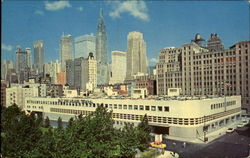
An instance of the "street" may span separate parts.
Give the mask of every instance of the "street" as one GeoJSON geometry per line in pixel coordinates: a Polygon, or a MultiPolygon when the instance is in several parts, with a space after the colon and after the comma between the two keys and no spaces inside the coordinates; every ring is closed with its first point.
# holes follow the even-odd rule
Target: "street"
{"type": "Polygon", "coordinates": [[[203,144],[187,143],[187,141],[184,149],[183,144],[184,143],[180,141],[170,140],[168,139],[163,141],[167,146],[167,150],[173,151],[179,153],[180,157],[187,158],[241,158],[246,157],[249,155],[250,149],[250,127],[248,124],[248,127],[244,127],[239,129],[237,129],[232,133],[228,133],[213,141],[207,144],[203,144]]]}

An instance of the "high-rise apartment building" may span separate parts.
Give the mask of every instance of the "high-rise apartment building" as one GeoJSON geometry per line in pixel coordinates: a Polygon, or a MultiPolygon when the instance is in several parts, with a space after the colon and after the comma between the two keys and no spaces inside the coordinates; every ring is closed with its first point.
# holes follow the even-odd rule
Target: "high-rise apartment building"
{"type": "Polygon", "coordinates": [[[73,47],[72,36],[70,35],[65,35],[64,37],[64,34],[61,38],[60,43],[60,57],[61,67],[61,71],[64,72],[66,71],[66,60],[72,59],[73,55],[73,47]]]}
{"type": "Polygon", "coordinates": [[[78,90],[86,91],[86,85],[91,83],[92,87],[96,87],[97,85],[97,63],[92,53],[90,53],[88,58],[83,58],[83,57],[70,60],[67,60],[66,63],[66,72],[67,84],[72,87],[74,87],[78,90]]]}
{"type": "Polygon", "coordinates": [[[130,32],[127,37],[128,42],[127,55],[127,65],[126,80],[130,80],[133,79],[133,75],[135,75],[138,73],[142,73],[146,74],[147,72],[147,62],[146,47],[146,43],[143,38],[143,34],[139,32],[130,32]]]}
{"type": "Polygon", "coordinates": [[[27,51],[23,51],[22,52],[21,47],[18,46],[17,48],[16,55],[16,71],[18,78],[18,82],[21,83],[25,81],[23,80],[28,80],[28,78],[30,75],[30,68],[28,66],[28,56],[27,51]]]}
{"type": "Polygon", "coordinates": [[[183,95],[224,95],[228,96],[235,95],[241,95],[243,109],[247,109],[248,115],[250,112],[250,82],[249,80],[250,70],[249,66],[250,62],[250,41],[243,41],[235,44],[228,49],[216,51],[209,51],[208,49],[201,47],[197,44],[193,42],[188,44],[184,44],[181,48],[168,48],[164,49],[159,52],[159,62],[157,65],[157,94],[162,95],[166,95],[169,88],[181,88],[183,95]]]}
{"type": "Polygon", "coordinates": [[[57,75],[60,71],[61,73],[61,64],[57,59],[55,62],[51,62],[53,61],[46,63],[45,62],[44,68],[45,74],[50,74],[51,80],[52,83],[55,84],[57,83],[57,75]]]}
{"type": "Polygon", "coordinates": [[[75,38],[74,45],[75,43],[75,58],[79,58],[82,57],[87,58],[90,52],[92,52],[94,55],[95,57],[96,45],[96,39],[94,35],[93,34],[87,35],[89,34],[81,36],[75,38]]]}
{"type": "Polygon", "coordinates": [[[127,67],[126,68],[127,62],[126,52],[118,51],[112,51],[112,56],[111,73],[111,77],[109,83],[112,84],[123,83],[126,77],[126,73],[127,67]]]}
{"type": "Polygon", "coordinates": [[[97,84],[107,84],[108,82],[108,63],[107,46],[107,38],[105,26],[103,14],[102,9],[100,11],[100,15],[97,28],[96,37],[96,51],[97,69],[97,84]]]}
{"type": "Polygon", "coordinates": [[[40,74],[39,75],[43,74],[44,57],[44,42],[42,41],[38,41],[36,42],[35,42],[33,46],[34,48],[34,68],[36,72],[36,74],[40,74]]]}

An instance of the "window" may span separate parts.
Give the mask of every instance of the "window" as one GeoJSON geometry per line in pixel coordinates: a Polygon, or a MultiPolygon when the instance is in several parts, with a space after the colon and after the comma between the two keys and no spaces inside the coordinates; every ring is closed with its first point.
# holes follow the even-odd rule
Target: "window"
{"type": "Polygon", "coordinates": [[[149,106],[145,106],[145,110],[149,111],[150,110],[149,106]]]}
{"type": "Polygon", "coordinates": [[[114,109],[117,109],[117,104],[114,104],[114,109]]]}
{"type": "Polygon", "coordinates": [[[144,106],[142,105],[140,105],[140,110],[144,110],[144,106]]]}
{"type": "Polygon", "coordinates": [[[156,109],[156,107],[155,106],[151,106],[151,111],[155,111],[156,109]]]}
{"type": "Polygon", "coordinates": [[[127,109],[127,105],[123,105],[123,109],[127,109]]]}
{"type": "Polygon", "coordinates": [[[122,109],[122,105],[120,103],[119,105],[119,109],[122,109]]]}
{"type": "Polygon", "coordinates": [[[162,111],[162,106],[158,106],[158,111],[162,111]]]}
{"type": "Polygon", "coordinates": [[[164,109],[165,112],[169,112],[169,107],[167,106],[165,106],[164,109]]]}
{"type": "Polygon", "coordinates": [[[129,105],[129,110],[132,110],[132,105],[129,105]]]}
{"type": "Polygon", "coordinates": [[[134,110],[138,110],[138,105],[134,105],[134,110]]]}

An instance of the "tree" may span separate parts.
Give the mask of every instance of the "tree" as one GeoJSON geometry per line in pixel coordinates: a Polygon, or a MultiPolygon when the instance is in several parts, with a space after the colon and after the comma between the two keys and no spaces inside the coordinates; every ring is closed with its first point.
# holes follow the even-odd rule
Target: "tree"
{"type": "Polygon", "coordinates": [[[58,124],[57,129],[62,130],[63,128],[62,121],[61,117],[59,117],[57,123],[58,124]]]}
{"type": "Polygon", "coordinates": [[[48,116],[47,116],[45,120],[44,126],[45,128],[49,128],[50,126],[50,120],[48,116]]]}
{"type": "Polygon", "coordinates": [[[139,143],[139,144],[138,148],[142,151],[145,151],[143,150],[147,149],[148,144],[150,136],[151,129],[149,125],[148,124],[148,119],[146,114],[145,114],[142,120],[139,124],[137,128],[138,129],[138,133],[137,135],[139,143]]]}

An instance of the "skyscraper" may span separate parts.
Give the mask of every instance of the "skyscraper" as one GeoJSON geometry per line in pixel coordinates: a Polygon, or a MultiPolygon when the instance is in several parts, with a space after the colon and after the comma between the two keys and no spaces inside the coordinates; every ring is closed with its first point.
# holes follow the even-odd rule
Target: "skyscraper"
{"type": "Polygon", "coordinates": [[[126,67],[127,63],[126,52],[118,51],[112,51],[112,64],[111,68],[112,66],[111,78],[109,83],[111,84],[122,83],[124,82],[126,75],[126,67]]]}
{"type": "Polygon", "coordinates": [[[27,54],[27,63],[29,68],[31,69],[32,67],[32,60],[31,49],[30,48],[26,48],[26,50],[25,50],[27,54]]]}
{"type": "Polygon", "coordinates": [[[1,62],[1,78],[2,80],[6,80],[8,70],[11,69],[15,68],[14,67],[13,62],[8,60],[3,60],[5,61],[1,62]]]}
{"type": "Polygon", "coordinates": [[[45,62],[44,68],[45,74],[50,74],[51,80],[52,83],[55,84],[57,83],[57,73],[61,72],[61,64],[57,59],[55,62],[51,62],[53,61],[46,63],[45,62]]]}
{"type": "Polygon", "coordinates": [[[73,48],[72,37],[73,36],[69,35],[64,36],[64,34],[61,38],[60,43],[60,57],[61,67],[61,71],[64,72],[66,71],[66,60],[72,59],[73,53],[73,48]]]}
{"type": "Polygon", "coordinates": [[[96,51],[97,69],[97,84],[107,84],[108,82],[108,68],[107,47],[107,38],[104,21],[102,9],[100,11],[100,15],[97,28],[96,37],[96,51]]]}
{"type": "Polygon", "coordinates": [[[28,79],[29,75],[28,59],[27,53],[26,51],[22,51],[21,49],[22,48],[18,46],[17,48],[16,55],[16,70],[18,77],[19,84],[20,83],[24,82],[23,81],[28,79]]]}
{"type": "Polygon", "coordinates": [[[139,32],[130,32],[127,37],[128,42],[127,55],[127,67],[126,80],[130,80],[133,79],[133,75],[135,75],[138,73],[142,73],[146,74],[147,72],[147,62],[146,47],[146,43],[143,39],[143,34],[139,32]]]}
{"type": "Polygon", "coordinates": [[[33,46],[34,46],[34,69],[35,69],[37,74],[43,74],[43,70],[44,58],[44,42],[42,41],[39,41],[35,42],[33,46]]]}
{"type": "Polygon", "coordinates": [[[89,34],[81,36],[75,38],[74,45],[75,43],[75,58],[79,58],[82,57],[87,58],[90,52],[92,52],[94,55],[95,56],[96,43],[96,39],[94,35],[93,34],[87,35],[89,34]]]}

